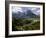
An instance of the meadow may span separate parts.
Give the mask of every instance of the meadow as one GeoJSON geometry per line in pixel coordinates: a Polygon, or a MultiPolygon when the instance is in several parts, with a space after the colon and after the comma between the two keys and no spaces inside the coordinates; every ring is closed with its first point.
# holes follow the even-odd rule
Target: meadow
{"type": "Polygon", "coordinates": [[[15,17],[13,21],[12,19],[12,31],[19,31],[30,30],[40,30],[40,19],[38,18],[21,18],[17,19],[15,17]]]}

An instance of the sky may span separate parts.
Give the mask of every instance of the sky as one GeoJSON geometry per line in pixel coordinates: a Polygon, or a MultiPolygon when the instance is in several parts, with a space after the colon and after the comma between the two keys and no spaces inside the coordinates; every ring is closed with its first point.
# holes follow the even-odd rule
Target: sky
{"type": "Polygon", "coordinates": [[[18,13],[20,11],[22,13],[26,12],[24,13],[26,13],[27,10],[31,10],[34,14],[39,15],[40,15],[40,8],[36,7],[38,8],[34,7],[17,7],[13,6],[12,9],[13,14],[14,13],[18,13]]]}

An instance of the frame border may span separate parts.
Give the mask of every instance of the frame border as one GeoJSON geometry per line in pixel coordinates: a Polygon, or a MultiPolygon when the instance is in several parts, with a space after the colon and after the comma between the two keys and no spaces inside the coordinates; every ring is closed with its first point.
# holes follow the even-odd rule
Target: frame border
{"type": "Polygon", "coordinates": [[[8,38],[6,37],[19,37],[30,36],[34,36],[45,35],[45,3],[39,2],[30,2],[18,1],[5,1],[5,37],[8,38]],[[31,34],[19,35],[11,35],[9,36],[8,33],[9,33],[8,28],[9,30],[8,26],[9,14],[9,10],[8,12],[9,8],[9,4],[12,3],[14,3],[12,4],[17,3],[28,4],[37,4],[35,5],[39,4],[37,5],[43,5],[43,33],[31,34]]]}

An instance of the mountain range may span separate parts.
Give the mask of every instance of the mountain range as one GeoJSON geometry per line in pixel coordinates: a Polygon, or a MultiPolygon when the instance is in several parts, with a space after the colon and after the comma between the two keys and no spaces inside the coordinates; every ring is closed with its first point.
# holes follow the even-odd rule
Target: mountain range
{"type": "Polygon", "coordinates": [[[21,13],[23,12],[18,11],[18,13],[13,13],[12,11],[12,16],[16,18],[37,18],[41,16],[35,14],[30,10],[26,10],[28,11],[21,13]]]}

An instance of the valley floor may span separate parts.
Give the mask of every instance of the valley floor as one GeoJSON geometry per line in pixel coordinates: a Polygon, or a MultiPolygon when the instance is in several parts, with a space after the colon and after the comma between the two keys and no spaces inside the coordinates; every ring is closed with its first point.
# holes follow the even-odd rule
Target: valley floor
{"type": "Polygon", "coordinates": [[[30,30],[40,30],[40,19],[38,18],[30,18],[28,19],[16,19],[13,21],[12,22],[12,30],[15,31],[19,31],[30,30]]]}

